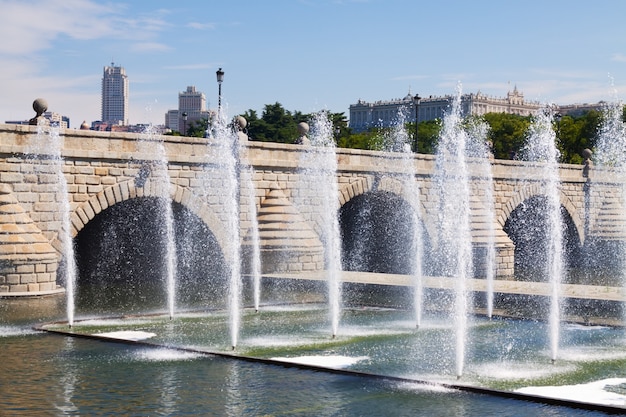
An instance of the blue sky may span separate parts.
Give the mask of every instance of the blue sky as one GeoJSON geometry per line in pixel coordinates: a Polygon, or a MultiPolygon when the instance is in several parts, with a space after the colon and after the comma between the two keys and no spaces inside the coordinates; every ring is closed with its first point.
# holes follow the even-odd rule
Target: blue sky
{"type": "Polygon", "coordinates": [[[459,82],[464,92],[478,92],[501,98],[516,85],[528,100],[561,104],[622,100],[626,94],[626,1],[616,0],[523,0],[424,1],[412,0],[193,0],[177,1],[145,0],[107,1],[84,0],[0,0],[0,121],[32,118],[32,101],[39,96],[48,99],[49,109],[71,117],[72,128],[100,118],[100,92],[103,67],[113,62],[125,68],[130,80],[130,122],[163,124],[165,111],[176,108],[178,92],[193,84],[206,94],[210,107],[217,107],[216,70],[221,66],[225,72],[222,95],[228,114],[234,115],[252,109],[261,114],[264,105],[278,102],[291,111],[311,112],[323,109],[349,114],[349,105],[360,99],[372,101],[403,97],[410,90],[423,96],[452,94],[459,82]]]}

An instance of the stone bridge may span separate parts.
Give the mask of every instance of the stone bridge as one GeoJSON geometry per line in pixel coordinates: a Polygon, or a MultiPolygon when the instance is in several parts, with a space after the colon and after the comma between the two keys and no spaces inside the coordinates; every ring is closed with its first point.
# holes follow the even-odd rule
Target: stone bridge
{"type": "MultiPolygon", "coordinates": [[[[227,249],[229,238],[227,234],[228,210],[222,194],[224,177],[218,161],[207,156],[213,144],[208,139],[70,130],[57,131],[61,145],[58,156],[50,144],[56,134],[48,128],[38,134],[36,126],[0,125],[0,295],[36,295],[59,291],[62,283],[56,280],[63,246],[61,229],[64,205],[69,200],[71,237],[77,237],[86,226],[108,209],[120,203],[144,197],[169,198],[195,215],[211,232],[222,251],[227,249]],[[67,190],[59,190],[59,166],[64,176],[67,190]]],[[[314,190],[301,186],[306,175],[301,168],[305,146],[272,143],[246,142],[239,148],[243,179],[251,178],[254,191],[248,196],[241,191],[239,201],[242,252],[250,242],[251,212],[257,212],[264,273],[314,272],[324,269],[323,230],[319,208],[321,199],[314,190]],[[257,210],[250,211],[252,202],[257,210]]],[[[402,205],[418,214],[430,251],[437,247],[438,197],[433,178],[435,159],[429,155],[414,155],[411,161],[419,186],[419,199],[412,203],[405,201],[402,178],[408,174],[399,154],[339,148],[336,155],[339,206],[343,210],[358,201],[378,195],[394,204],[381,205],[391,217],[402,205]]],[[[510,234],[512,214],[527,202],[544,196],[544,180],[536,168],[518,161],[492,160],[494,206],[491,211],[484,205],[485,183],[471,162],[471,212],[473,247],[478,258],[487,243],[487,232],[492,229],[495,233],[497,276],[511,278],[515,268],[515,245],[510,234]]],[[[568,229],[568,243],[579,248],[592,240],[609,242],[623,239],[622,183],[607,172],[576,165],[561,165],[559,169],[561,206],[568,229]]],[[[479,260],[474,271],[477,276],[484,274],[479,260]]]]}

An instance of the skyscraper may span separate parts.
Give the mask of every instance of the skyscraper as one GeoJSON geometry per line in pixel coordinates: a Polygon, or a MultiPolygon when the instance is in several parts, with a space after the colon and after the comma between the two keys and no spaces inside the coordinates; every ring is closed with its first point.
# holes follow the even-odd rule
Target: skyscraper
{"type": "Polygon", "coordinates": [[[206,110],[206,99],[205,94],[201,92],[196,90],[195,86],[188,86],[186,91],[179,93],[179,111],[194,112],[201,112],[206,110]]]}
{"type": "Polygon", "coordinates": [[[128,110],[129,82],[124,68],[120,66],[115,66],[112,62],[110,67],[105,65],[102,82],[102,121],[108,123],[120,125],[128,125],[128,110]]]}
{"type": "Polygon", "coordinates": [[[210,119],[210,113],[206,108],[206,97],[204,93],[197,91],[195,86],[187,86],[186,91],[180,92],[178,99],[179,104],[177,110],[169,110],[165,116],[165,123],[166,127],[172,130],[180,132],[185,136],[187,128],[199,122],[203,119],[210,119]]]}

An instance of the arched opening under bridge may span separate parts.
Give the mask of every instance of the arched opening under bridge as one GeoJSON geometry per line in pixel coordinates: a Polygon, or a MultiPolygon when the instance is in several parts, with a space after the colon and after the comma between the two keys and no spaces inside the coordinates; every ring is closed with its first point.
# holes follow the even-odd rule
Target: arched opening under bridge
{"type": "Polygon", "coordinates": [[[159,310],[167,310],[167,233],[166,204],[171,204],[174,229],[176,260],[176,304],[179,308],[192,307],[224,307],[228,267],[214,235],[202,220],[181,204],[157,197],[140,197],[118,203],[101,212],[84,227],[75,238],[76,259],[78,272],[76,301],[77,311],[93,313],[117,311],[128,313],[144,311],[148,308],[159,310]]]}

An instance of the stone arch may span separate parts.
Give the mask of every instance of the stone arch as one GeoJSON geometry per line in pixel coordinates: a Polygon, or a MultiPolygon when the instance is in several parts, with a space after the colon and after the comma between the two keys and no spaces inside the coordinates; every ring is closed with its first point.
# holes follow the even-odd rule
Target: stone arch
{"type": "MultiPolygon", "coordinates": [[[[127,200],[140,197],[166,197],[160,186],[163,183],[155,179],[148,178],[142,187],[136,187],[134,179],[115,184],[94,195],[80,205],[70,215],[71,229],[71,236],[74,237],[98,214],[109,207],[127,200]]],[[[224,225],[219,218],[202,199],[198,198],[190,189],[171,183],[167,194],[173,201],[181,204],[201,219],[208,227],[215,236],[223,254],[228,240],[224,225]]],[[[61,253],[61,243],[57,236],[52,245],[61,253]]]]}
{"type": "Polygon", "coordinates": [[[353,198],[357,196],[361,195],[373,189],[373,178],[370,176],[359,178],[355,181],[350,182],[344,186],[339,189],[339,207],[343,206],[353,198]]]}
{"type": "MultiPolygon", "coordinates": [[[[405,185],[398,177],[390,176],[383,176],[378,185],[377,189],[381,191],[385,191],[393,193],[403,198],[404,200],[405,190],[405,185]]],[[[418,216],[428,236],[431,241],[436,235],[435,226],[433,222],[425,221],[427,218],[426,210],[420,198],[417,198],[417,208],[413,201],[407,201],[418,214],[418,216]]],[[[420,191],[421,193],[421,186],[420,191]]]]}
{"type": "MultiPolygon", "coordinates": [[[[338,197],[339,209],[354,198],[370,191],[375,188],[373,176],[369,175],[364,177],[360,177],[347,183],[340,183],[340,186],[338,190],[338,197]]],[[[324,227],[321,218],[315,216],[309,220],[313,229],[318,236],[318,237],[322,235],[324,227]]]]}
{"type": "MultiPolygon", "coordinates": [[[[509,218],[512,212],[521,204],[532,197],[545,195],[544,189],[540,183],[536,183],[518,190],[519,192],[510,197],[506,203],[502,204],[500,212],[496,214],[497,221],[501,228],[504,228],[506,222],[509,218]]],[[[569,197],[560,188],[559,193],[559,200],[560,204],[567,212],[575,227],[580,242],[583,243],[585,238],[584,233],[584,225],[582,220],[577,214],[576,208],[569,197]]]]}
{"type": "MultiPolygon", "coordinates": [[[[375,178],[372,176],[366,176],[351,182],[339,189],[339,206],[340,208],[354,198],[372,191],[385,191],[390,192],[404,198],[404,183],[394,176],[384,176],[380,178],[375,178]]],[[[432,222],[426,222],[426,211],[421,200],[418,199],[418,207],[414,206],[413,202],[407,201],[418,214],[430,239],[435,235],[432,222]]]]}

